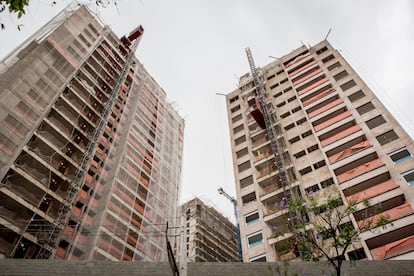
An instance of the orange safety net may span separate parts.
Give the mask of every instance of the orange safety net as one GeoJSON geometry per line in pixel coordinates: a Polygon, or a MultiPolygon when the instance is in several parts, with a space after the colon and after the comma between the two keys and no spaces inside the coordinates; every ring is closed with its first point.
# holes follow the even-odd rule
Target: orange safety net
{"type": "Polygon", "coordinates": [[[288,67],[292,65],[306,57],[310,55],[310,52],[306,52],[308,53],[305,53],[296,57],[295,59],[291,61],[287,64],[286,63],[286,67],[288,67]]]}
{"type": "Polygon", "coordinates": [[[386,181],[374,186],[347,197],[348,202],[349,201],[358,203],[366,199],[368,199],[396,188],[399,186],[394,182],[395,181],[391,179],[387,181],[386,181]]]}
{"type": "Polygon", "coordinates": [[[329,156],[329,161],[331,164],[334,163],[340,159],[347,157],[353,154],[356,150],[366,148],[372,145],[368,142],[370,141],[364,141],[360,143],[359,143],[348,148],[330,157],[329,156]]]}
{"type": "Polygon", "coordinates": [[[304,76],[299,79],[293,81],[293,84],[296,85],[312,77],[313,76],[314,76],[321,72],[323,70],[320,68],[318,68],[308,73],[304,76]]]}
{"type": "Polygon", "coordinates": [[[310,85],[305,86],[305,87],[298,90],[297,88],[297,90],[299,95],[301,95],[305,93],[322,84],[328,81],[328,78],[326,77],[323,78],[315,82],[310,85]]]}
{"type": "Polygon", "coordinates": [[[311,66],[315,64],[317,62],[314,60],[310,62],[289,73],[289,75],[290,77],[302,71],[311,66]]]}
{"type": "Polygon", "coordinates": [[[326,95],[335,90],[333,89],[335,88],[331,87],[324,90],[315,96],[314,96],[303,102],[304,107],[305,106],[308,105],[313,102],[326,95]]]}
{"type": "Polygon", "coordinates": [[[315,126],[314,127],[315,130],[318,131],[335,123],[351,115],[349,111],[346,111],[330,119],[315,126]]]}
{"type": "MultiPolygon", "coordinates": [[[[383,212],[378,214],[371,217],[369,217],[369,220],[375,223],[377,221],[382,217],[384,217],[388,219],[388,221],[394,221],[400,218],[402,218],[411,214],[414,212],[412,208],[410,203],[406,203],[406,204],[401,205],[383,212]]],[[[367,223],[363,220],[358,222],[359,227],[367,223]]]]}
{"type": "Polygon", "coordinates": [[[78,66],[77,62],[69,55],[66,52],[57,42],[50,37],[48,37],[47,41],[65,58],[68,62],[71,65],[75,68],[79,67],[78,66]]]}
{"type": "Polygon", "coordinates": [[[322,146],[325,146],[340,139],[360,130],[361,128],[358,124],[336,134],[325,139],[321,141],[322,146]]]}
{"type": "Polygon", "coordinates": [[[383,165],[382,161],[380,159],[376,159],[374,160],[366,163],[362,165],[348,171],[337,176],[338,181],[341,183],[372,170],[379,167],[383,165]]]}
{"type": "Polygon", "coordinates": [[[325,105],[314,111],[309,113],[309,118],[311,118],[325,111],[330,109],[335,106],[343,102],[343,100],[341,99],[337,99],[325,105]]]}
{"type": "Polygon", "coordinates": [[[374,260],[382,260],[386,258],[389,258],[414,250],[414,235],[402,239],[388,244],[371,250],[371,254],[374,260]]]}

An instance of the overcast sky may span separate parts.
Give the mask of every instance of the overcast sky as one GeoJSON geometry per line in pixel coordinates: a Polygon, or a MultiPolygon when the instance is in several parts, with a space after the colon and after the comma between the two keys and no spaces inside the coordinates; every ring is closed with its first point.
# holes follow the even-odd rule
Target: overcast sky
{"type": "MultiPolygon", "coordinates": [[[[414,57],[414,1],[402,0],[308,1],[278,0],[260,1],[226,0],[197,1],[117,0],[117,7],[96,8],[94,4],[89,5],[119,36],[127,34],[139,24],[143,25],[145,32],[137,53],[138,58],[166,92],[171,102],[175,102],[186,121],[181,203],[197,196],[232,218],[232,205],[216,191],[221,186],[234,196],[234,182],[225,103],[225,98],[215,93],[227,94],[237,88],[237,78],[249,70],[244,50],[248,45],[251,49],[258,67],[273,61],[269,56],[281,56],[305,44],[313,45],[323,40],[329,29],[333,29],[328,39],[334,47],[340,50],[348,61],[412,136],[414,132],[414,113],[412,107],[414,103],[414,77],[413,73],[414,57]]],[[[7,54],[70,2],[61,1],[52,7],[49,0],[31,1],[31,8],[20,21],[4,13],[0,15],[1,21],[6,24],[6,31],[0,31],[0,58],[7,54]],[[22,31],[17,31],[17,24],[23,24],[22,31]]]]}

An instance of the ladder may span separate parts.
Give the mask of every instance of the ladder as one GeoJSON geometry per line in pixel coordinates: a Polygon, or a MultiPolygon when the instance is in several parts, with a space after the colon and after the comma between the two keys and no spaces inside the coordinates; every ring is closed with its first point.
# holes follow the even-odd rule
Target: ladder
{"type": "MultiPolygon", "coordinates": [[[[261,106],[267,134],[270,141],[271,151],[274,157],[274,163],[279,173],[279,176],[283,191],[284,196],[287,204],[293,199],[296,199],[292,189],[291,184],[288,178],[283,158],[283,150],[279,145],[277,139],[277,135],[272,123],[272,119],[265,98],[265,91],[257,69],[254,62],[250,48],[245,48],[255,88],[254,92],[260,106],[261,106]]],[[[297,245],[302,244],[307,241],[299,234],[297,226],[299,224],[303,224],[302,214],[298,211],[288,208],[289,212],[289,224],[297,245]]],[[[300,255],[302,259],[305,257],[303,252],[299,250],[300,255]]]]}
{"type": "MultiPolygon", "coordinates": [[[[136,51],[140,41],[140,38],[135,38],[135,40],[131,47],[124,66],[117,80],[109,98],[105,105],[98,123],[91,136],[81,160],[80,164],[74,174],[73,178],[71,179],[64,203],[61,206],[59,210],[58,215],[44,245],[43,245],[46,250],[41,251],[38,258],[43,259],[52,258],[55,256],[58,239],[63,229],[69,220],[70,216],[70,212],[75,202],[81,187],[86,172],[95,153],[96,147],[99,139],[103,134],[105,126],[107,125],[109,116],[112,111],[122,85],[126,79],[136,51]]],[[[141,30],[143,30],[140,25],[141,30]]]]}

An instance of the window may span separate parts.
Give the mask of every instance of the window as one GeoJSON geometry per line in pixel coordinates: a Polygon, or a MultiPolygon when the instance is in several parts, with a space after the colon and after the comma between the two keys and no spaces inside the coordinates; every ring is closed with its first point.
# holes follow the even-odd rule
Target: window
{"type": "Polygon", "coordinates": [[[240,180],[240,187],[243,188],[244,188],[252,184],[253,184],[253,178],[251,175],[245,178],[240,180]]]}
{"type": "Polygon", "coordinates": [[[246,141],[246,137],[244,136],[242,136],[240,137],[235,140],[235,144],[238,145],[246,141]]]}
{"type": "Polygon", "coordinates": [[[354,93],[349,96],[348,97],[351,102],[354,102],[358,100],[359,99],[363,98],[365,95],[362,90],[360,90],[354,93]]]}
{"type": "Polygon", "coordinates": [[[248,154],[248,150],[247,148],[243,148],[242,150],[236,152],[237,159],[238,158],[240,158],[248,154]]]}
{"type": "Polygon", "coordinates": [[[386,123],[386,121],[383,117],[382,115],[379,115],[367,121],[366,122],[367,126],[371,129],[375,128],[376,127],[386,123]]]}
{"type": "Polygon", "coordinates": [[[296,125],[300,125],[306,122],[306,117],[305,117],[301,119],[296,122],[296,125]]]}
{"type": "Polygon", "coordinates": [[[232,123],[234,123],[242,119],[242,114],[241,114],[237,115],[237,116],[232,118],[232,123]]]}
{"type": "Polygon", "coordinates": [[[295,107],[293,110],[292,108],[292,113],[295,113],[301,110],[301,108],[302,107],[299,106],[295,107]]]}
{"type": "Polygon", "coordinates": [[[356,108],[357,112],[361,115],[362,115],[376,108],[375,107],[371,102],[369,102],[361,106],[356,108]]]}
{"type": "Polygon", "coordinates": [[[413,185],[414,183],[414,169],[412,169],[408,171],[402,173],[402,175],[409,185],[413,185]]]}
{"type": "Polygon", "coordinates": [[[282,84],[288,81],[288,79],[286,78],[284,79],[281,81],[280,80],[280,84],[282,84]]]}
{"type": "Polygon", "coordinates": [[[277,84],[273,84],[271,87],[270,85],[270,89],[273,89],[279,86],[279,83],[275,83],[277,84]]]}
{"type": "Polygon", "coordinates": [[[299,172],[302,176],[307,174],[313,171],[312,170],[311,166],[310,165],[309,167],[307,167],[299,171],[299,172]]]}
{"type": "Polygon", "coordinates": [[[307,137],[311,135],[312,135],[312,131],[310,130],[308,131],[307,131],[301,135],[303,139],[304,138],[307,137]]]}
{"type": "Polygon", "coordinates": [[[241,105],[238,105],[234,107],[231,109],[232,114],[233,113],[241,109],[240,106],[241,105]]]}
{"type": "Polygon", "coordinates": [[[334,184],[333,178],[330,178],[321,182],[320,183],[323,189],[324,188],[325,188],[333,184],[334,184]]]}
{"type": "Polygon", "coordinates": [[[247,236],[248,246],[249,248],[254,247],[263,243],[263,236],[261,231],[254,233],[247,236]]]}
{"type": "Polygon", "coordinates": [[[298,136],[295,137],[289,140],[289,143],[292,144],[300,140],[300,137],[298,136]]]}
{"type": "Polygon", "coordinates": [[[291,114],[289,111],[285,113],[279,116],[283,119],[291,115],[291,114]]]}
{"type": "Polygon", "coordinates": [[[324,63],[330,62],[329,61],[334,59],[334,57],[332,54],[328,56],[323,59],[322,60],[323,64],[324,63]]]}
{"type": "Polygon", "coordinates": [[[267,80],[273,79],[275,76],[275,74],[273,74],[269,76],[268,75],[267,80]]]}
{"type": "Polygon", "coordinates": [[[331,71],[335,69],[336,68],[340,67],[342,65],[338,62],[337,62],[333,64],[328,67],[328,70],[331,71]]]}
{"type": "Polygon", "coordinates": [[[276,94],[272,97],[276,98],[283,95],[283,92],[280,92],[276,94]]]}
{"type": "Polygon", "coordinates": [[[397,150],[388,154],[388,155],[395,164],[397,164],[412,157],[412,156],[407,147],[403,147],[403,148],[397,150]]]}
{"type": "Polygon", "coordinates": [[[250,161],[248,161],[243,163],[239,165],[238,164],[238,169],[239,173],[240,173],[250,168],[251,167],[250,162],[250,161]]]}
{"type": "Polygon", "coordinates": [[[317,54],[319,55],[328,50],[328,49],[325,45],[324,47],[316,51],[317,54]]]}
{"type": "Polygon", "coordinates": [[[250,202],[256,201],[256,196],[255,192],[253,192],[244,196],[242,196],[242,201],[243,205],[244,205],[250,202]]]}
{"type": "Polygon", "coordinates": [[[305,150],[301,150],[303,151],[298,152],[294,154],[293,154],[296,159],[300,158],[301,157],[306,155],[306,154],[305,150]]]}
{"type": "Polygon", "coordinates": [[[237,127],[233,129],[233,133],[235,134],[243,130],[244,129],[243,125],[241,125],[237,126],[237,127]]]}
{"type": "Polygon", "coordinates": [[[285,72],[284,71],[283,69],[281,70],[276,73],[278,75],[280,75],[285,72]]]}
{"type": "Polygon", "coordinates": [[[230,99],[229,102],[232,103],[238,100],[239,98],[239,97],[237,94],[236,96],[230,99]]]}
{"type": "Polygon", "coordinates": [[[276,106],[280,108],[281,107],[285,105],[287,103],[284,101],[280,103],[276,105],[276,106]]]}
{"type": "Polygon", "coordinates": [[[312,195],[313,193],[318,191],[320,190],[318,184],[316,184],[312,186],[305,189],[305,190],[308,195],[312,195]]]}
{"type": "Polygon", "coordinates": [[[292,90],[292,87],[289,87],[287,88],[282,92],[287,93],[292,90]]]}
{"type": "Polygon", "coordinates": [[[343,91],[345,91],[356,85],[355,81],[353,80],[351,80],[349,81],[344,84],[340,86],[343,91]]]}
{"type": "Polygon", "coordinates": [[[298,98],[295,96],[294,96],[292,97],[287,100],[288,102],[292,102],[294,100],[298,98]]]}
{"type": "Polygon", "coordinates": [[[259,216],[259,212],[257,211],[253,211],[255,212],[252,212],[248,214],[244,215],[245,224],[248,225],[252,224],[259,221],[260,217],[259,216]]]}
{"type": "Polygon", "coordinates": [[[319,148],[318,145],[319,144],[316,144],[312,146],[307,148],[308,153],[310,153],[317,150],[319,148]]]}
{"type": "Polygon", "coordinates": [[[391,130],[378,136],[376,138],[381,145],[384,145],[395,140],[399,138],[397,134],[396,134],[394,130],[391,130]]]}
{"type": "Polygon", "coordinates": [[[334,78],[337,82],[338,81],[343,78],[349,75],[347,71],[345,70],[341,72],[334,76],[334,78]]]}
{"type": "Polygon", "coordinates": [[[325,160],[322,160],[318,162],[313,164],[314,169],[316,170],[326,165],[326,164],[325,160]]]}
{"type": "Polygon", "coordinates": [[[265,262],[267,261],[265,252],[264,254],[261,254],[257,256],[253,257],[248,260],[251,262],[265,262]]]}
{"type": "Polygon", "coordinates": [[[283,128],[286,130],[292,129],[292,128],[296,126],[294,125],[296,124],[292,123],[283,128]]]}

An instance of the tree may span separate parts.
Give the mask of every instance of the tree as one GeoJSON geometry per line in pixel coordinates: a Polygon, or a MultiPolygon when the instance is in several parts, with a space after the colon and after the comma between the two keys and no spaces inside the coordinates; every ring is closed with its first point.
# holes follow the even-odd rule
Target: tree
{"type": "MultiPolygon", "coordinates": [[[[320,192],[319,197],[310,196],[305,200],[290,200],[288,206],[289,210],[295,212],[299,215],[307,214],[310,219],[310,223],[295,224],[295,234],[296,238],[299,242],[295,246],[302,256],[303,260],[318,260],[324,257],[336,272],[337,276],[341,276],[341,267],[345,259],[345,255],[348,249],[352,247],[353,243],[358,240],[360,234],[366,231],[373,231],[379,227],[386,228],[389,223],[389,218],[380,214],[382,206],[380,205],[369,208],[370,202],[366,200],[359,204],[355,201],[350,201],[344,204],[339,192],[334,194],[330,193],[326,195],[320,192]],[[351,219],[351,215],[357,212],[362,212],[362,219],[358,221],[358,227],[354,228],[351,219]]],[[[277,234],[283,235],[282,232],[277,234]]]]}

